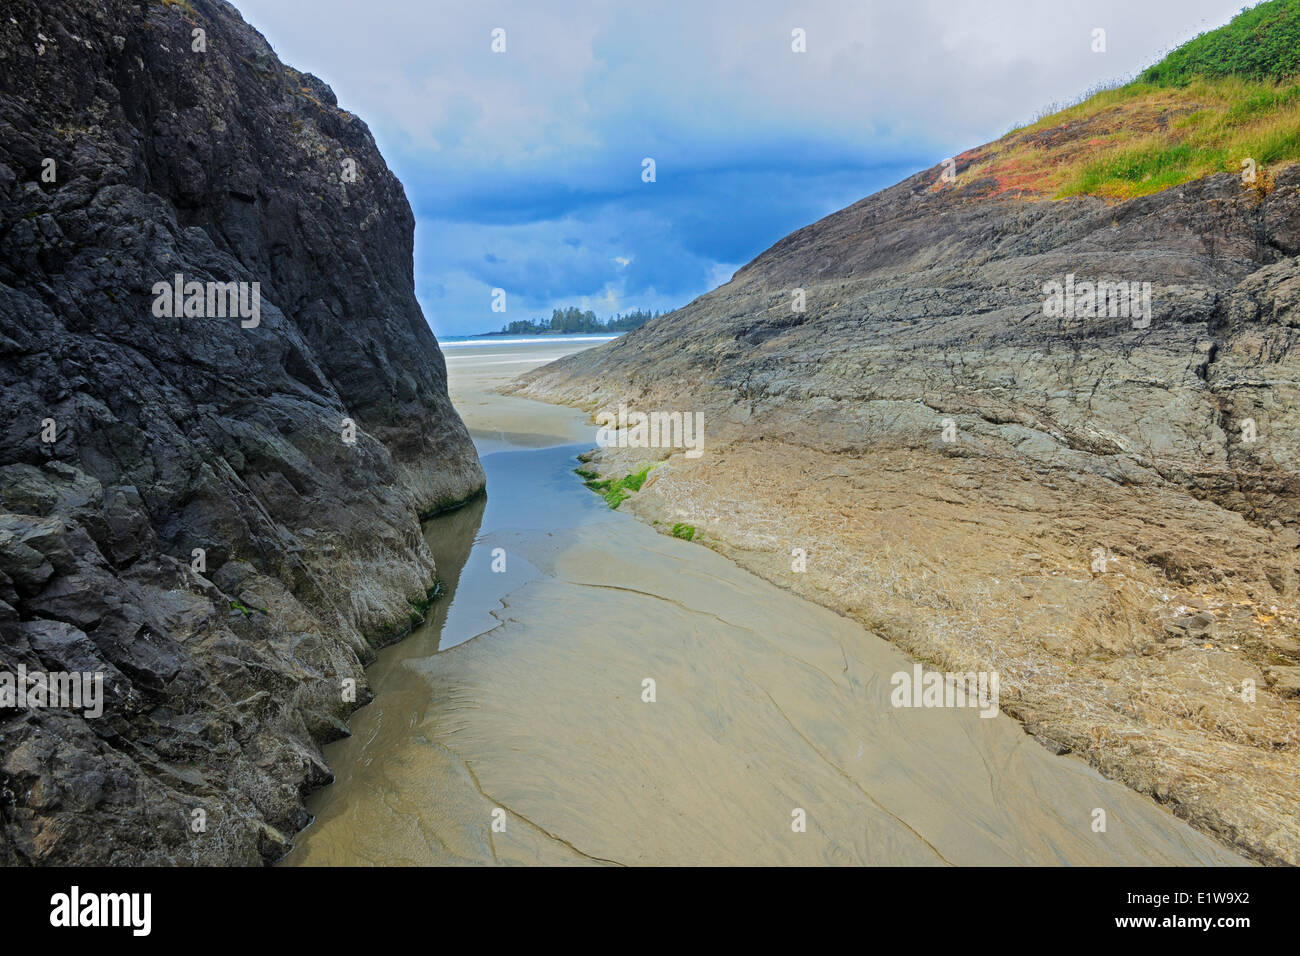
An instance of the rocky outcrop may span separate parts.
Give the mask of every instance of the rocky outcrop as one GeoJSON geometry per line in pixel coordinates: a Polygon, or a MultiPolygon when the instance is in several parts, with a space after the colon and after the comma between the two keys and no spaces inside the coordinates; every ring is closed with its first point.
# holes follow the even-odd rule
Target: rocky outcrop
{"type": "Polygon", "coordinates": [[[346,732],[343,720],[367,695],[362,667],[377,644],[403,632],[426,606],[435,571],[418,519],[478,492],[484,480],[468,434],[447,399],[444,362],[413,294],[411,210],[362,120],[339,108],[327,85],[281,64],[264,39],[222,0],[12,0],[0,16],[0,394],[0,671],[102,673],[103,716],[61,706],[0,710],[0,863],[255,863],[275,859],[306,820],[302,797],[329,777],[318,746],[346,732]],[[249,308],[236,314],[205,297],[178,311],[158,299],[177,274],[184,283],[235,283],[249,308]]]}
{"type": "Polygon", "coordinates": [[[930,170],[787,237],[737,273],[732,281],[675,313],[599,349],[576,354],[530,376],[538,390],[592,406],[631,394],[662,404],[684,391],[719,414],[710,425],[718,439],[799,408],[799,434],[816,434],[816,445],[844,450],[913,424],[926,447],[941,439],[935,415],[965,416],[965,424],[1012,425],[1054,436],[1051,448],[1014,450],[1022,435],[1002,436],[1015,456],[1084,453],[1155,469],[1256,519],[1295,523],[1297,445],[1282,438],[1297,433],[1294,364],[1297,255],[1300,251],[1300,169],[1291,167],[1266,198],[1224,175],[1120,205],[1089,199],[1054,202],[981,201],[965,191],[937,189],[939,169],[930,170]],[[1128,317],[1052,317],[1044,314],[1043,286],[1075,279],[1150,282],[1152,314],[1146,327],[1128,317]],[[872,424],[877,412],[891,401],[923,407],[891,425],[872,424]],[[1277,440],[1242,443],[1238,423],[1248,418],[1277,440]]]}
{"type": "Polygon", "coordinates": [[[1259,188],[1222,174],[1120,204],[1089,198],[1037,202],[996,194],[959,164],[956,183],[932,168],[783,239],[714,292],[605,346],[571,356],[524,377],[519,393],[584,408],[703,411],[704,456],[609,448],[593,458],[603,475],[621,477],[649,458],[668,458],[627,506],[666,527],[689,523],[700,540],[777,582],[857,617],[920,657],[949,669],[1001,670],[1004,706],[1053,749],[1071,750],[1260,860],[1300,863],[1300,767],[1293,671],[1300,654],[1300,167],[1283,168],[1259,188]],[[1151,311],[1054,314],[1046,291],[1072,282],[1149,282],[1151,311]],[[791,555],[806,552],[806,571],[791,555]]]}

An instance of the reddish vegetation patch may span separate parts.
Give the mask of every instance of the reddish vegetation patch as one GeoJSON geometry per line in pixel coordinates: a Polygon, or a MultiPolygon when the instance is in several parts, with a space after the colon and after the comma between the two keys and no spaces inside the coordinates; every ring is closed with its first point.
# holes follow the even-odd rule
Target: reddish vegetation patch
{"type": "Polygon", "coordinates": [[[971,172],[956,184],[945,184],[937,177],[932,189],[950,188],[966,199],[983,199],[1009,196],[1044,199],[1055,194],[1072,172],[1129,141],[1153,134],[1171,136],[1170,123],[1204,108],[1202,103],[1169,101],[1178,94],[1166,94],[1102,108],[1093,115],[1068,119],[1051,125],[1036,125],[1012,132],[993,143],[966,152],[957,157],[958,173],[971,172]]]}

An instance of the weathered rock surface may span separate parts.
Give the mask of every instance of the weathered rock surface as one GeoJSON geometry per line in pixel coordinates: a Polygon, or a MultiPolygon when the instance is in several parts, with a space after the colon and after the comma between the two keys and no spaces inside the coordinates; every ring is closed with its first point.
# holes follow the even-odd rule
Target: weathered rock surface
{"type": "Polygon", "coordinates": [[[433,582],[433,560],[420,534],[418,516],[460,501],[482,488],[483,476],[467,432],[447,400],[443,359],[413,295],[413,215],[362,120],[340,109],[328,86],[281,64],[264,39],[222,0],[164,3],[117,0],[11,0],[0,18],[0,430],[0,671],[99,671],[105,675],[104,715],[96,720],[62,708],[0,711],[0,863],[256,863],[276,858],[306,819],[302,796],[329,778],[318,745],[345,732],[343,718],[368,695],[362,668],[376,644],[407,629],[433,582]],[[178,273],[190,281],[260,282],[261,323],[245,329],[239,318],[154,316],[152,286],[178,273]],[[356,422],[356,442],[344,442],[344,418],[356,422]]]}
{"type": "MultiPolygon", "coordinates": [[[[936,167],[784,238],[712,293],[607,345],[572,356],[525,376],[517,392],[590,409],[702,410],[707,424],[703,458],[673,454],[626,506],[667,528],[678,522],[696,526],[698,539],[775,581],[857,617],[943,670],[996,669],[1003,673],[1003,705],[1032,731],[1170,806],[1176,813],[1262,860],[1300,863],[1300,779],[1294,675],[1300,625],[1300,168],[1291,166],[1266,194],[1224,174],[1117,205],[1091,197],[1053,202],[987,197],[979,181],[944,186],[936,167]],[[1126,317],[1054,318],[1044,313],[1044,283],[1077,279],[1152,283],[1150,327],[1126,317]],[[792,570],[792,550],[807,551],[807,572],[792,570]],[[804,290],[807,311],[794,311],[796,290],[804,290]]],[[[594,457],[603,475],[620,477],[669,452],[610,448],[594,457]]]]}

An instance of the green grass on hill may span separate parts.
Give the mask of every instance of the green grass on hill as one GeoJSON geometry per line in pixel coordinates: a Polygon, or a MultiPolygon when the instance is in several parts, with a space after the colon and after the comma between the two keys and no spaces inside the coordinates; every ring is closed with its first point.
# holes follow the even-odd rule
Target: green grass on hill
{"type": "MultiPolygon", "coordinates": [[[[1057,197],[1088,194],[1127,198],[1151,193],[1220,172],[1242,173],[1245,160],[1254,162],[1257,187],[1266,192],[1270,182],[1268,167],[1300,160],[1300,83],[1283,86],[1225,78],[1215,81],[1196,80],[1184,89],[1195,96],[1189,104],[1181,104],[1181,115],[1175,114],[1163,129],[1144,132],[1139,124],[1131,137],[1119,137],[1092,158],[1085,157],[1062,182],[1057,197]]],[[[1135,83],[1124,89],[1130,104],[1140,108],[1159,88],[1135,83]]]]}
{"type": "Polygon", "coordinates": [[[1300,0],[1270,0],[1242,12],[1224,27],[1201,35],[1173,51],[1163,60],[1144,71],[1137,81],[1154,85],[1183,86],[1195,79],[1213,79],[1232,76],[1248,80],[1278,82],[1300,71],[1300,0]]]}
{"type": "Polygon", "coordinates": [[[1083,101],[1012,132],[995,143],[965,155],[972,164],[962,176],[985,196],[1010,195],[1047,198],[1093,195],[1122,200],[1153,193],[1216,173],[1242,174],[1244,167],[1256,170],[1254,181],[1243,177],[1243,185],[1268,193],[1275,167],[1300,160],[1300,0],[1270,0],[1240,14],[1227,25],[1188,42],[1128,84],[1094,94],[1083,101]]]}

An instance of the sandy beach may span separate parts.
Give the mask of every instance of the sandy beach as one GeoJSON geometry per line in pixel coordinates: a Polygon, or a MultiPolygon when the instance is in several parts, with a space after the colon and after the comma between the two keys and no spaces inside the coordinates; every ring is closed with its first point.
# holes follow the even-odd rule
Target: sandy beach
{"type": "Polygon", "coordinates": [[[498,451],[595,441],[595,428],[588,425],[584,418],[535,401],[500,394],[498,390],[523,372],[592,346],[599,342],[561,342],[539,338],[538,342],[522,344],[453,344],[445,347],[449,391],[452,401],[468,427],[481,456],[498,451]]]}
{"type": "Polygon", "coordinates": [[[575,454],[593,443],[594,430],[576,410],[496,394],[494,388],[564,348],[556,343],[448,349],[451,395],[479,447],[488,477],[487,499],[433,520],[424,529],[446,589],[424,628],[382,653],[368,674],[377,698],[351,718],[352,736],[325,749],[336,781],[311,798],[315,822],[299,836],[287,864],[844,864],[975,865],[1240,864],[1244,861],[1137,793],[1103,777],[1076,757],[1052,755],[1005,714],[985,719],[975,707],[893,707],[891,675],[913,672],[914,661],[857,623],[768,583],[706,548],[671,537],[607,506],[572,474],[575,454]]]}

